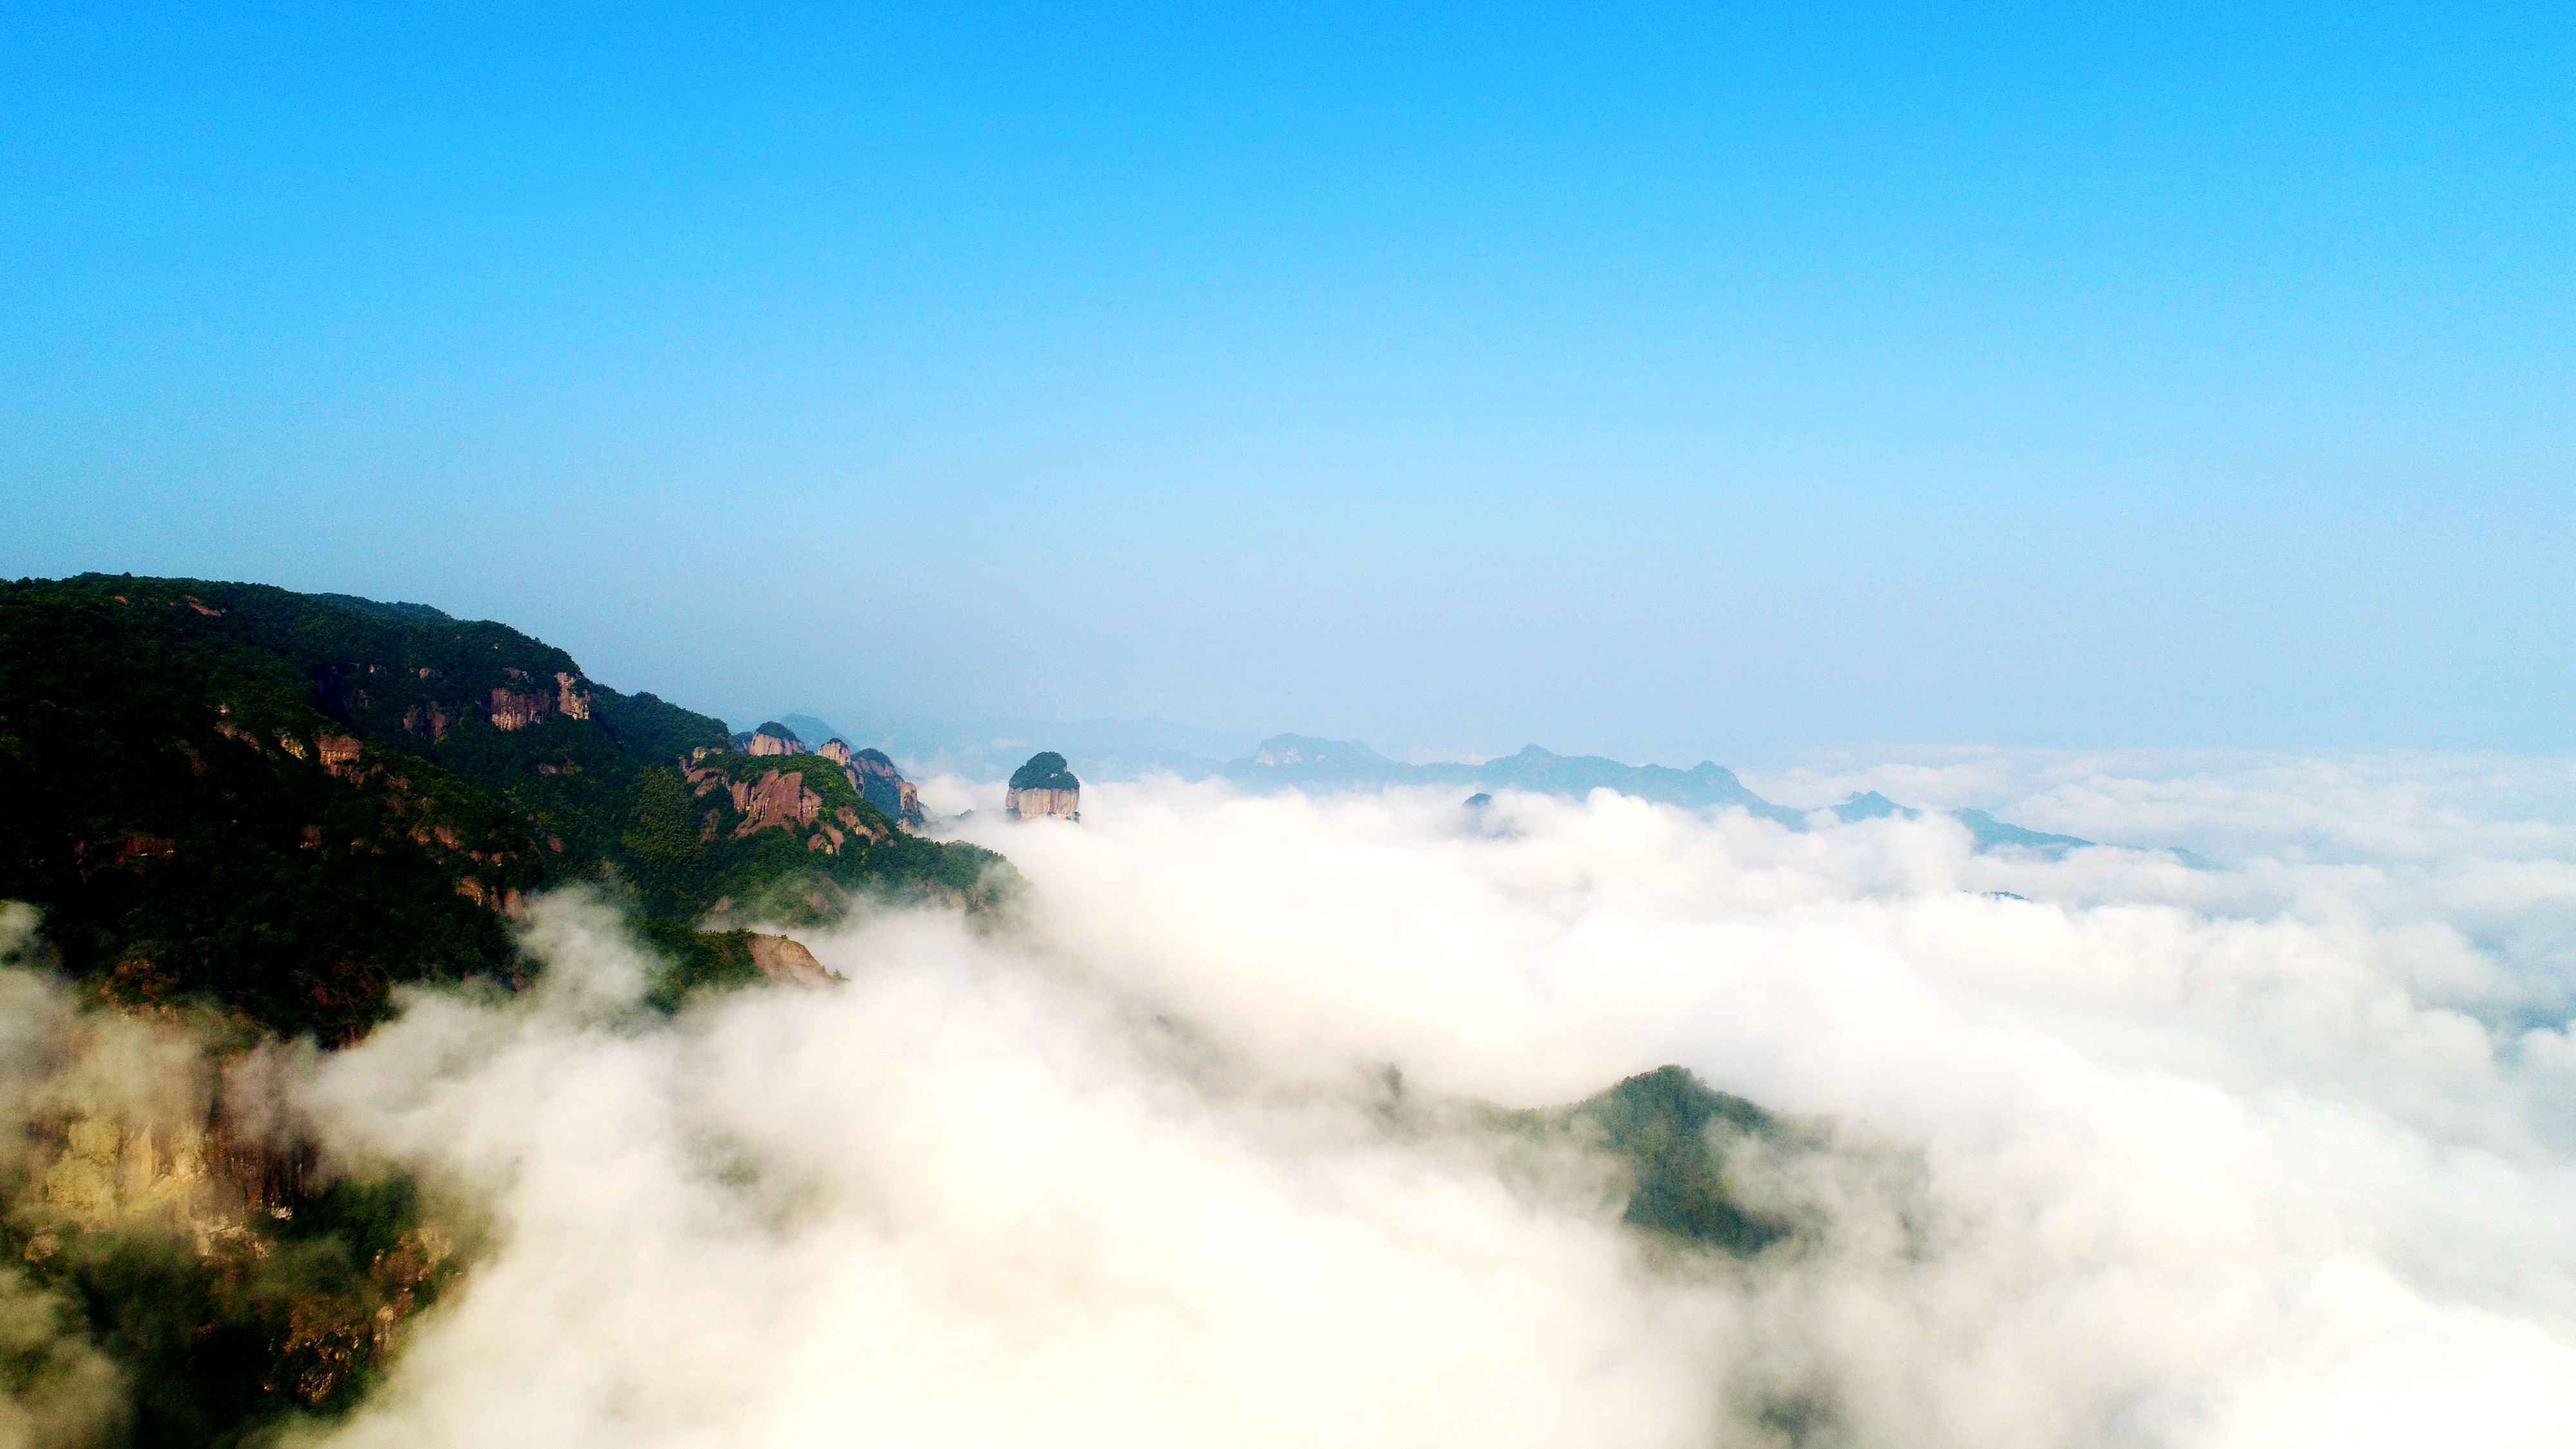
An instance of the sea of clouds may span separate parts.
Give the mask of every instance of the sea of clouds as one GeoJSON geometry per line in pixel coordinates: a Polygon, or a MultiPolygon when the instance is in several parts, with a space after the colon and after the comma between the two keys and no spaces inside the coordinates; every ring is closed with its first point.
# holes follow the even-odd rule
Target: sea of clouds
{"type": "Polygon", "coordinates": [[[531,936],[549,971],[526,995],[424,994],[359,1048],[302,1062],[297,1104],[337,1161],[411,1167],[484,1216],[487,1251],[332,1444],[1389,1446],[2561,1444],[2576,1417],[2576,767],[2485,757],[2086,757],[1967,753],[1821,762],[1754,781],[1777,799],[1829,799],[1862,787],[2139,848],[1984,854],[1940,817],[1791,830],[1736,814],[1509,795],[1472,814],[1449,792],[1249,798],[1171,781],[1086,789],[1082,824],[1005,825],[988,808],[957,829],[1008,854],[1032,887],[1015,920],[979,927],[943,911],[879,911],[809,943],[843,984],[733,993],[663,1020],[635,1004],[649,968],[602,905],[572,893],[542,903],[531,936]],[[1646,1242],[1585,1163],[1523,1161],[1438,1103],[1564,1104],[1666,1062],[1809,1124],[1813,1151],[1739,1154],[1735,1187],[1806,1226],[1750,1264],[1646,1242]]]}

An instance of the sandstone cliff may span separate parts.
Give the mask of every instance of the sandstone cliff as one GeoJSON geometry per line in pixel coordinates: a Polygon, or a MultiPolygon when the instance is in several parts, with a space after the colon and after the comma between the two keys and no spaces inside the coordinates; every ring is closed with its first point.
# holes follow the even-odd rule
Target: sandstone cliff
{"type": "Polygon", "coordinates": [[[761,933],[749,933],[749,948],[754,963],[770,982],[785,984],[818,985],[834,979],[805,945],[787,936],[761,933]]]}
{"type": "Polygon", "coordinates": [[[802,777],[771,770],[753,782],[733,782],[730,787],[735,808],[746,813],[734,832],[738,836],[747,835],[756,830],[774,827],[791,829],[814,820],[822,804],[822,796],[806,787],[802,777]]]}
{"type": "Polygon", "coordinates": [[[1035,755],[1011,776],[1005,802],[1005,812],[1014,821],[1050,817],[1079,820],[1079,783],[1060,754],[1050,751],[1035,755]]]}
{"type": "Polygon", "coordinates": [[[787,726],[773,721],[764,723],[752,734],[746,753],[756,756],[783,756],[808,753],[807,747],[787,726]]]}
{"type": "Polygon", "coordinates": [[[844,745],[846,757],[843,761],[845,772],[864,798],[892,820],[909,829],[919,828],[926,819],[913,784],[902,777],[890,758],[872,747],[849,753],[844,745]]]}
{"type": "MultiPolygon", "coordinates": [[[[886,833],[849,804],[834,806],[797,771],[770,769],[753,778],[739,778],[719,763],[693,762],[682,773],[696,796],[703,798],[720,791],[740,815],[730,834],[733,839],[744,839],[764,830],[779,829],[802,841],[809,850],[837,855],[852,838],[869,843],[885,839],[886,833]]],[[[710,817],[706,829],[715,829],[715,817],[710,817]]]]}
{"type": "Polygon", "coordinates": [[[555,700],[547,695],[496,687],[489,692],[489,710],[491,721],[497,729],[511,731],[540,723],[551,714],[555,700]]]}

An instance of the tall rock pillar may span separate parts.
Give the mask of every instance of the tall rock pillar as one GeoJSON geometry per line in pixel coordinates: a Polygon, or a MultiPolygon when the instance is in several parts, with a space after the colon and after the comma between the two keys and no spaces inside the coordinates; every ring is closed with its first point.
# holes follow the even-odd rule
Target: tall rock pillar
{"type": "Polygon", "coordinates": [[[1079,783],[1060,754],[1050,751],[1036,754],[1010,777],[1005,813],[1015,821],[1049,817],[1079,820],[1079,783]]]}

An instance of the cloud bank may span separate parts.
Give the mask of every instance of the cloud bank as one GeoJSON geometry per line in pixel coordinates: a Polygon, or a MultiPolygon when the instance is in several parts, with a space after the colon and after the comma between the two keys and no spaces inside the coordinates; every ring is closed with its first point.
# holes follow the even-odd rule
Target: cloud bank
{"type": "Polygon", "coordinates": [[[1951,822],[1886,820],[1796,834],[1740,816],[1511,796],[1472,819],[1446,794],[1250,799],[1169,783],[1087,789],[1083,826],[976,824],[1033,882],[1024,920],[989,931],[937,914],[883,913],[811,944],[845,984],[713,998],[666,1022],[634,1005],[647,966],[595,903],[557,897],[533,927],[551,971],[529,996],[424,995],[365,1044],[309,1068],[301,1107],[343,1160],[400,1162],[484,1204],[493,1247],[333,1444],[904,1445],[2233,1445],[2559,1442],[2576,1406],[2576,1048],[2565,1025],[2576,870],[2550,764],[2440,761],[2421,769],[2208,761],[2162,774],[1986,758],[1974,768],[2025,783],[2015,819],[2114,840],[2123,820],[2219,862],[2105,848],[2050,861],[1976,852],[1951,822]],[[1807,1225],[1795,1240],[1747,1264],[1643,1241],[1575,1144],[1537,1162],[1463,1113],[1388,1111],[1390,1066],[1413,1103],[1558,1104],[1667,1061],[1814,1126],[1821,1149],[1739,1157],[1736,1187],[1807,1225]]]}

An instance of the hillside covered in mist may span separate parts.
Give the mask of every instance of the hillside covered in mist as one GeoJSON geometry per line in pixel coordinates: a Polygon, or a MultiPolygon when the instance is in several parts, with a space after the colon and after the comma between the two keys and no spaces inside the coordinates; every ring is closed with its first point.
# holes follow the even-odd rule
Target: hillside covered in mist
{"type": "MultiPolygon", "coordinates": [[[[741,755],[720,721],[591,680],[570,655],[500,623],[459,621],[432,607],[193,580],[98,576],[0,585],[0,762],[13,782],[0,821],[0,1348],[0,1445],[258,1445],[317,1430],[369,1402],[421,1318],[519,1233],[467,1173],[419,1171],[332,1126],[329,1083],[403,1050],[376,1028],[432,1002],[503,1018],[577,998],[595,1027],[646,1042],[683,1029],[692,1007],[770,982],[834,988],[806,946],[750,927],[830,933],[858,914],[916,911],[1011,935],[1025,884],[995,850],[915,833],[871,803],[848,770],[822,755],[741,755]],[[639,965],[603,998],[557,964],[604,951],[639,965]]],[[[1754,1255],[1792,1231],[1788,1220],[1738,1201],[1723,1179],[1737,1145],[1793,1149],[1802,1132],[1676,1068],[1635,1076],[1571,1107],[1507,1109],[1403,1090],[1392,1066],[1379,1111],[1392,1131],[1489,1139],[1513,1155],[1580,1155],[1630,1232],[1688,1254],[1754,1255]]],[[[415,1087],[441,1091],[449,1068],[431,1064],[415,1087]]]]}
{"type": "Polygon", "coordinates": [[[760,980],[780,950],[736,922],[824,922],[864,895],[981,908],[1012,889],[1009,868],[992,852],[899,829],[835,766],[814,757],[756,760],[733,753],[722,722],[590,680],[568,654],[499,623],[458,621],[431,607],[191,580],[90,576],[0,585],[0,766],[11,782],[0,818],[0,954],[76,984],[76,997],[10,984],[14,1117],[0,1125],[0,1248],[25,1276],[0,1275],[0,1298],[67,1329],[24,1336],[0,1443],[215,1443],[355,1402],[404,1322],[461,1267],[460,1226],[427,1211],[409,1177],[351,1177],[279,1110],[250,1065],[298,1040],[345,1048],[395,1011],[399,987],[480,979],[517,991],[542,969],[522,939],[531,900],[568,884],[602,893],[662,964],[651,999],[669,1008],[694,988],[760,980]]]}

